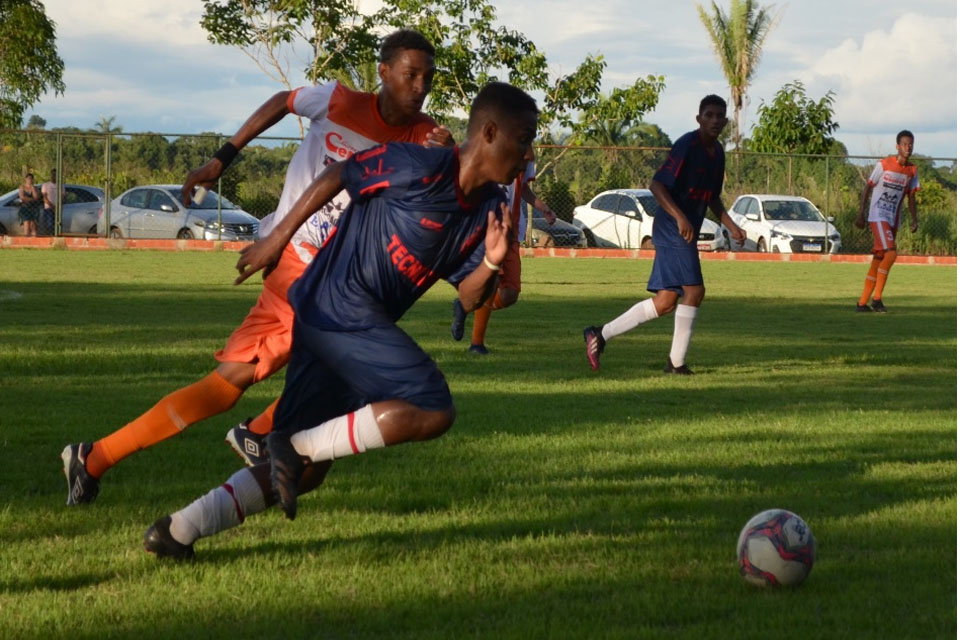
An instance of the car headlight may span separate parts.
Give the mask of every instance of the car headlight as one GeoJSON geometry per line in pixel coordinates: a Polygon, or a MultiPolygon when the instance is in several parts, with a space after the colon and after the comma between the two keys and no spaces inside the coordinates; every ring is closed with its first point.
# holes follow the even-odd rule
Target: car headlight
{"type": "Polygon", "coordinates": [[[785,240],[792,240],[792,236],[787,233],[775,230],[771,230],[771,238],[782,238],[785,240]]]}
{"type": "Polygon", "coordinates": [[[215,231],[220,229],[221,227],[216,220],[206,222],[199,220],[193,222],[196,226],[215,231]]]}

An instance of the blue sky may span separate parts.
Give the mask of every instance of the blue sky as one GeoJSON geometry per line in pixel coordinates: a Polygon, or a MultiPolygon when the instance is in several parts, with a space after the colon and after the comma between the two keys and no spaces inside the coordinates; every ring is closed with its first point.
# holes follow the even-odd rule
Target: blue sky
{"type": "MultiPolygon", "coordinates": [[[[916,153],[954,158],[957,154],[957,4],[952,0],[915,0],[909,3],[880,0],[809,0],[790,3],[772,2],[780,12],[778,24],[770,35],[751,88],[744,121],[748,132],[760,101],[769,101],[780,86],[795,79],[803,80],[811,97],[818,98],[831,89],[836,93],[837,136],[853,154],[875,155],[893,152],[895,132],[907,127],[916,133],[916,153]]],[[[202,132],[232,133],[262,101],[281,88],[239,50],[209,44],[198,22],[203,4],[198,0],[168,0],[163,3],[141,0],[46,0],[47,13],[57,24],[58,48],[65,63],[66,93],[62,96],[47,95],[27,113],[41,115],[52,126],[91,127],[102,116],[114,116],[125,131],[202,132]]],[[[634,0],[528,0],[523,3],[494,0],[500,22],[529,36],[545,53],[555,73],[569,72],[588,54],[602,54],[608,63],[604,89],[630,84],[637,76],[665,75],[666,87],[657,109],[645,118],[661,126],[674,139],[694,127],[697,102],[706,93],[729,94],[692,1],[660,2],[634,0]]],[[[295,119],[289,118],[270,131],[279,135],[298,135],[295,119]]]]}

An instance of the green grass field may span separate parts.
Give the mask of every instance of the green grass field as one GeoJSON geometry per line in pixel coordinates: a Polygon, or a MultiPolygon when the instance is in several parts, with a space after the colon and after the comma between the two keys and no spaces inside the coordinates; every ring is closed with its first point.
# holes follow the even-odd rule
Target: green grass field
{"type": "Polygon", "coordinates": [[[231,412],[124,461],[105,475],[96,504],[67,509],[59,454],[65,443],[96,439],[125,424],[167,393],[208,373],[216,350],[254,302],[259,284],[230,287],[232,254],[1,250],[0,255],[0,637],[637,638],[954,638],[957,623],[956,268],[896,266],[884,297],[889,315],[853,314],[867,265],[705,262],[707,293],[688,360],[699,375],[688,378],[660,374],[669,349],[673,319],[653,322],[609,343],[599,374],[588,370],[581,328],[610,319],[644,296],[650,261],[526,259],[522,302],[492,318],[486,358],[471,355],[448,334],[451,288],[441,283],[413,308],[402,324],[440,363],[457,401],[458,421],[449,433],[438,441],[397,447],[339,461],[321,489],[302,499],[295,523],[273,508],[232,531],[198,542],[195,563],[161,563],[141,549],[145,527],[225,480],[240,464],[222,440],[228,428],[265,407],[282,389],[282,376],[253,387],[231,412]],[[818,540],[819,559],[808,581],[796,590],[762,591],[740,579],[733,555],[737,534],[750,515],[769,507],[789,508],[806,518],[818,540]]]}

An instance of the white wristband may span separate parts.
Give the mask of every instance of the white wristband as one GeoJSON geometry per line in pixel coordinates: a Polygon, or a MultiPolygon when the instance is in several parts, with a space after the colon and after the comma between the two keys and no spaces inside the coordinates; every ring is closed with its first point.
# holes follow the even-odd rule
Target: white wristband
{"type": "Polygon", "coordinates": [[[501,269],[500,265],[496,265],[489,261],[486,255],[484,255],[483,261],[486,266],[491,270],[497,272],[501,269]]]}

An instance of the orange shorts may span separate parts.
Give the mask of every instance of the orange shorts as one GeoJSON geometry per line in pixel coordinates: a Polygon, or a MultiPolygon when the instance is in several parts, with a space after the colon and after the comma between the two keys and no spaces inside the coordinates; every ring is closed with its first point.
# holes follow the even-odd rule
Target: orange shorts
{"type": "Polygon", "coordinates": [[[307,266],[297,255],[292,245],[287,244],[277,266],[263,281],[263,288],[255,304],[241,324],[230,336],[224,348],[214,354],[215,359],[220,362],[255,363],[254,382],[265,379],[285,366],[290,358],[294,312],[287,299],[287,293],[291,285],[305,270],[307,266]]]}
{"type": "Polygon", "coordinates": [[[521,262],[519,250],[520,246],[518,242],[512,242],[509,247],[506,255],[503,261],[500,273],[499,288],[506,288],[513,289],[519,292],[521,289],[521,262]]]}
{"type": "Polygon", "coordinates": [[[882,258],[884,253],[888,250],[896,250],[895,238],[897,229],[893,227],[887,222],[882,221],[880,222],[870,222],[869,225],[874,238],[874,242],[872,251],[875,257],[882,258]]]}

